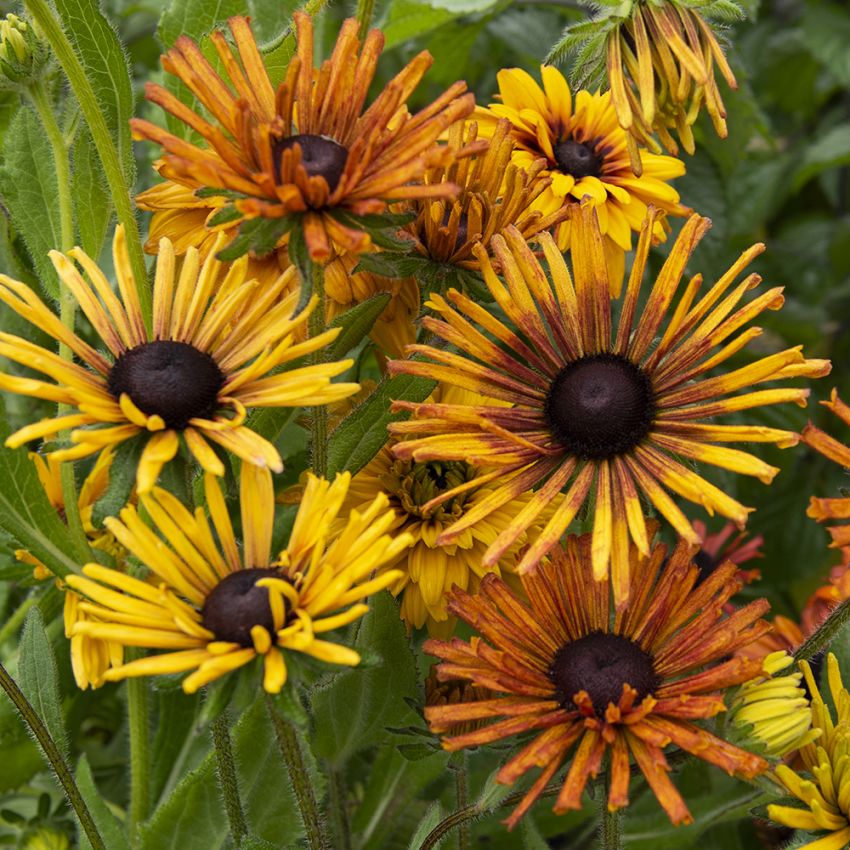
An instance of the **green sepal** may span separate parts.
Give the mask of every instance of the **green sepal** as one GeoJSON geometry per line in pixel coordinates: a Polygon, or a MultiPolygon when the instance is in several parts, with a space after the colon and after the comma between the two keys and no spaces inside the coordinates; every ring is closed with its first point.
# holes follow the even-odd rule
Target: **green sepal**
{"type": "Polygon", "coordinates": [[[206,222],[206,226],[211,228],[230,223],[241,219],[243,215],[233,204],[228,204],[215,212],[211,218],[206,222]]]}
{"type": "Polygon", "coordinates": [[[234,190],[205,186],[194,190],[194,196],[200,199],[215,198],[224,198],[231,200],[243,199],[247,197],[245,194],[234,190]]]}
{"type": "Polygon", "coordinates": [[[403,228],[417,218],[415,212],[356,215],[340,208],[328,211],[337,221],[347,227],[368,233],[375,245],[390,251],[408,251],[411,246],[411,238],[400,235],[403,228]]]}
{"type": "Polygon", "coordinates": [[[217,254],[217,258],[223,261],[230,262],[235,260],[249,252],[259,258],[272,252],[277,246],[282,237],[288,233],[294,226],[297,216],[287,216],[282,218],[257,218],[246,220],[240,225],[237,236],[217,254]]]}
{"type": "Polygon", "coordinates": [[[331,321],[329,328],[343,328],[339,334],[329,347],[327,355],[329,360],[334,360],[342,357],[356,346],[369,334],[378,318],[391,300],[391,294],[386,292],[377,294],[354,306],[331,321]]]}
{"type": "Polygon", "coordinates": [[[110,516],[117,517],[130,500],[131,494],[136,482],[137,469],[146,442],[145,433],[117,445],[113,462],[110,467],[108,484],[106,489],[94,505],[92,512],[92,524],[97,528],[102,528],[105,519],[110,516]]]}

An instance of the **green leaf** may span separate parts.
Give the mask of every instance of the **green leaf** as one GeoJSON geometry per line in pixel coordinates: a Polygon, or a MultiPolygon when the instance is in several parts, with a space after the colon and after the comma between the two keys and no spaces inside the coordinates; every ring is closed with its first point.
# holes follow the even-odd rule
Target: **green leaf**
{"type": "Polygon", "coordinates": [[[136,479],[137,468],[146,443],[145,434],[121,443],[116,447],[113,462],[110,467],[108,486],[92,508],[92,524],[99,529],[107,517],[118,516],[121,510],[129,501],[136,479]]]}
{"type": "Polygon", "coordinates": [[[846,5],[809,0],[804,6],[802,29],[803,40],[813,57],[838,80],[844,88],[850,89],[850,51],[847,46],[850,42],[850,15],[846,5]]]}
{"type": "Polygon", "coordinates": [[[78,228],[81,247],[88,255],[95,259],[99,258],[113,210],[111,198],[107,188],[101,164],[89,130],[86,126],[80,126],[72,150],[72,175],[74,206],[74,213],[78,228]]]}
{"type": "Polygon", "coordinates": [[[417,676],[416,665],[396,603],[387,591],[371,598],[369,611],[358,624],[354,647],[363,654],[368,651],[380,657],[381,663],[366,669],[351,668],[338,673],[314,690],[312,707],[316,727],[312,742],[316,755],[338,765],[366,747],[387,742],[385,727],[411,722],[416,716],[403,699],[417,692],[417,676]]]}
{"type": "Polygon", "coordinates": [[[340,358],[360,343],[371,330],[375,322],[391,299],[390,293],[379,293],[356,305],[336,317],[330,324],[330,328],[339,327],[343,328],[341,332],[329,347],[328,352],[328,359],[332,360],[340,358]]]}
{"type": "Polygon", "coordinates": [[[211,31],[218,25],[226,21],[229,17],[248,14],[248,4],[243,0],[172,0],[162,13],[157,32],[159,39],[166,48],[170,48],[181,35],[197,40],[211,31]]]}
{"type": "Polygon", "coordinates": [[[24,548],[44,563],[52,572],[61,577],[77,570],[77,564],[89,559],[89,550],[77,551],[65,525],[49,502],[32,463],[24,449],[11,450],[4,445],[9,433],[4,405],[0,401],[0,526],[24,548]]]}
{"type": "Polygon", "coordinates": [[[56,662],[51,645],[46,633],[41,613],[37,607],[33,607],[27,615],[20,643],[20,653],[18,673],[20,686],[36,713],[44,723],[57,746],[67,760],[68,754],[68,744],[63,717],[56,662]]]}
{"type": "Polygon", "coordinates": [[[103,14],[97,0],[54,0],[54,5],[61,19],[63,27],[79,58],[97,97],[99,105],[114,140],[125,179],[132,186],[135,179],[135,167],[129,123],[134,111],[134,97],[126,54],[113,27],[103,14]]]}
{"type": "Polygon", "coordinates": [[[540,832],[534,821],[530,815],[526,815],[521,822],[521,832],[524,850],[549,850],[549,846],[540,832]]]}
{"type": "Polygon", "coordinates": [[[389,48],[430,31],[454,18],[455,14],[445,9],[437,9],[426,3],[421,3],[410,0],[395,0],[390,6],[386,18],[381,22],[380,26],[384,33],[386,47],[389,48]]]}
{"type": "MultiPolygon", "coordinates": [[[[106,847],[110,850],[129,850],[129,845],[121,823],[107,805],[102,794],[95,784],[87,758],[83,755],[78,764],[75,777],[78,788],[88,807],[94,821],[106,847]]],[[[78,837],[80,850],[91,850],[91,845],[84,831],[79,828],[78,837]]]]}
{"type": "Polygon", "coordinates": [[[47,253],[60,244],[60,232],[57,176],[51,148],[38,117],[30,108],[22,108],[15,116],[3,146],[3,164],[0,170],[0,190],[15,227],[22,237],[46,292],[53,298],[59,298],[58,279],[47,253]]]}
{"type": "MultiPolygon", "coordinates": [[[[232,731],[234,754],[246,817],[254,837],[284,847],[292,845],[302,836],[303,832],[286,770],[275,742],[262,696],[242,716],[232,731]]],[[[186,850],[190,848],[217,850],[226,846],[229,828],[217,783],[213,753],[208,753],[198,768],[188,773],[140,831],[141,837],[138,850],[186,850]]],[[[315,775],[312,781],[320,782],[315,775]]]]}
{"type": "Polygon", "coordinates": [[[443,818],[443,810],[438,800],[434,801],[429,808],[419,824],[408,845],[409,850],[418,850],[431,831],[438,825],[443,818]]]}
{"type": "Polygon", "coordinates": [[[437,382],[428,379],[404,375],[399,375],[384,380],[366,400],[347,416],[331,435],[328,456],[328,475],[332,477],[336,472],[349,471],[353,474],[365,466],[387,441],[387,427],[389,423],[406,418],[407,414],[403,412],[393,413],[390,408],[391,400],[423,401],[432,391],[437,382]]]}
{"type": "Polygon", "coordinates": [[[289,216],[279,219],[270,219],[258,218],[244,221],[240,227],[237,236],[217,254],[219,260],[230,262],[237,259],[250,251],[259,257],[269,254],[277,245],[281,237],[292,229],[297,220],[298,216],[289,216]]]}
{"type": "Polygon", "coordinates": [[[181,689],[174,688],[170,690],[161,690],[156,695],[158,706],[158,717],[164,721],[157,724],[156,733],[152,745],[152,775],[151,779],[153,800],[158,799],[167,783],[174,765],[185,745],[188,738],[193,735],[198,709],[198,699],[187,696],[181,689]]]}
{"type": "Polygon", "coordinates": [[[826,132],[815,141],[806,146],[800,165],[793,179],[793,184],[796,191],[813,177],[829,169],[850,164],[850,121],[837,126],[826,132]]]}

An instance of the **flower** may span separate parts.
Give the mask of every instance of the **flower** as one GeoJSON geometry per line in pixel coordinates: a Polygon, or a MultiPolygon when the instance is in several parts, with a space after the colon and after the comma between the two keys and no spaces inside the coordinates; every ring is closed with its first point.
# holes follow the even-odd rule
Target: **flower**
{"type": "Polygon", "coordinates": [[[304,328],[317,299],[296,315],[297,290],[282,298],[295,273],[294,269],[260,288],[256,280],[245,280],[245,261],[240,260],[225,272],[212,254],[200,265],[197,251],[190,248],[177,277],[173,248],[167,240],[161,242],[153,293],[154,312],[152,332],[145,329],[122,226],[115,231],[113,251],[120,301],[96,263],[77,247],[66,256],[52,250],[50,259],[109,352],[106,357],[64,326],[29,286],[0,274],[0,299],[36,327],[68,346],[86,366],[66,362],[53,353],[16,335],[0,333],[0,354],[51,377],[55,383],[0,373],[0,389],[69,405],[72,412],[26,426],[7,438],[6,445],[14,448],[70,428],[73,445],[50,453],[55,461],[77,460],[141,435],[146,442],[138,464],[136,487],[140,492],[150,490],[164,465],[178,453],[181,435],[194,458],[208,472],[223,476],[225,467],[208,440],[248,462],[280,471],[283,464],[275,447],[244,424],[248,410],[257,407],[288,407],[323,404],[354,394],[358,384],[329,382],[352,364],[351,359],[272,373],[276,368],[321,348],[337,337],[338,328],[296,344],[292,337],[304,328]],[[76,260],[89,278],[87,282],[71,260],[76,260]]]}
{"type": "Polygon", "coordinates": [[[783,756],[814,740],[819,736],[819,732],[811,730],[812,714],[805,691],[800,685],[803,674],[795,672],[781,676],[776,675],[793,664],[793,659],[786,651],[776,651],[764,658],[763,675],[743,684],[731,701],[730,716],[733,725],[746,732],[750,741],[761,746],[766,754],[777,757],[783,756]]]}
{"type": "Polygon", "coordinates": [[[107,669],[101,678],[113,682],[127,677],[191,672],[182,683],[187,694],[261,656],[264,663],[264,689],[278,693],[287,679],[285,652],[301,652],[327,663],[357,665],[361,657],[352,649],[319,637],[361,617],[369,607],[362,600],[397,580],[398,573],[390,570],[373,579],[369,576],[410,544],[407,535],[387,535],[394,519],[385,497],[379,495],[361,512],[353,511],[341,521],[339,533],[330,538],[328,528],[338,516],[350,482],[350,474],[338,475],[333,484],[310,474],[287,546],[274,561],[270,556],[274,516],[274,495],[270,471],[243,463],[239,482],[243,540],[240,552],[217,478],[205,475],[206,512],[199,508],[193,515],[175,496],[159,488],[141,496],[141,503],[159,534],[143,524],[135,507],[123,508],[119,519],[107,518],[107,528],[151,571],[151,580],[143,581],[94,564],[85,565],[82,576],[68,576],[67,585],[87,600],[78,605],[90,618],[73,624],[70,635],[112,641],[122,646],[145,647],[163,652],[107,669]],[[207,514],[211,517],[219,544],[214,541],[207,514]]]}
{"type": "MultiPolygon", "coordinates": [[[[707,534],[706,524],[699,520],[693,520],[692,525],[696,533],[702,541],[701,548],[694,557],[694,562],[699,566],[702,579],[708,575],[722,563],[729,560],[739,566],[753,559],[763,557],[761,550],[764,539],[761,533],[748,539],[747,532],[739,532],[732,538],[736,526],[731,522],[726,522],[721,530],[713,534],[707,534]]],[[[761,575],[759,570],[746,570],[740,569],[737,576],[745,585],[759,579],[761,575]]]]}
{"type": "Polygon", "coordinates": [[[539,236],[552,283],[516,228],[491,240],[506,281],[503,286],[484,250],[478,251],[486,284],[505,317],[504,321],[457,290],[434,296],[426,303],[440,318],[426,317],[422,324],[460,353],[426,344],[407,347],[423,359],[390,362],[389,371],[432,378],[508,402],[508,407],[396,402],[394,409],[413,411],[414,419],[389,425],[392,433],[406,438],[392,448],[399,460],[456,462],[501,469],[490,495],[440,533],[437,545],[453,543],[464,531],[530,488],[538,487],[533,498],[488,548],[483,565],[494,565],[547,506],[554,506],[552,516],[520,560],[519,572],[528,571],[553,547],[584,504],[592,501],[594,512],[593,566],[596,580],[606,579],[612,564],[615,600],[622,607],[629,595],[629,538],[645,556],[650,551],[639,496],[641,490],[687,542],[700,544],[700,537],[664,488],[745,525],[749,510],[678,460],[700,461],[770,481],[779,470],[749,454],[714,444],[747,441],[794,445],[799,437],[792,432],[755,425],[724,425],[698,421],[779,401],[804,404],[809,390],[789,388],[757,390],[726,398],[721,396],[771,380],[828,373],[829,361],[803,359],[800,346],[781,351],[724,374],[704,377],[762,332],[756,327],[731,336],[764,309],[778,309],[783,304],[782,288],[771,289],[738,308],[739,301],[761,279],[752,274],[729,291],[743,268],[764,249],[761,244],[748,249],[698,302],[700,275],[693,278],[673,309],[674,300],[687,259],[711,222],[698,216],[689,218],[650,292],[641,316],[635,320],[654,219],[651,214],[645,223],[614,335],[601,237],[593,206],[584,204],[573,218],[578,237],[572,248],[574,280],[550,235],[539,236]]]}
{"type": "MultiPolygon", "coordinates": [[[[100,610],[70,588],[64,581],[60,586],[64,592],[64,609],[63,613],[65,636],[69,640],[72,670],[77,686],[81,689],[96,688],[104,684],[106,672],[111,668],[119,668],[124,662],[124,644],[110,636],[103,638],[86,631],[91,626],[98,628],[104,621],[100,619],[100,610]]],[[[104,573],[124,577],[123,573],[100,566],[104,573]]]]}
{"type": "MultiPolygon", "coordinates": [[[[685,173],[685,164],[674,158],[640,151],[642,174],[634,169],[630,161],[625,131],[619,126],[610,93],[580,91],[573,97],[564,76],[553,66],[541,66],[543,89],[522,68],[504,69],[496,74],[502,102],[475,111],[482,136],[495,135],[499,118],[510,120],[515,147],[511,161],[522,170],[536,170],[535,159],[544,158],[547,166],[536,174],[538,180],[550,179],[551,183],[535,200],[532,206],[547,215],[555,213],[565,205],[576,205],[588,195],[596,207],[613,296],[618,295],[624,272],[625,252],[632,249],[632,231],[641,231],[650,204],[671,215],[684,215],[690,211],[679,203],[679,196],[668,181],[685,173]]],[[[563,251],[571,245],[571,221],[566,219],[557,228],[558,247],[563,251]]],[[[653,234],[657,242],[663,240],[668,227],[662,215],[653,221],[653,234]]]]}
{"type": "Polygon", "coordinates": [[[459,81],[424,109],[411,116],[403,106],[433,61],[427,51],[419,54],[389,82],[367,110],[362,111],[383,44],[383,34],[373,29],[362,43],[357,37],[358,23],[353,17],[343,24],[330,59],[315,70],[313,63],[313,26],[310,16],[296,12],[297,53],[290,62],[285,80],[274,89],[246,17],[232,17],[228,23],[236,48],[231,48],[221,30],[209,35],[229,82],[214,69],[197,44],[184,35],[162,59],[163,69],[182,81],[211,116],[209,120],[191,109],[161,85],[148,84],[145,95],[205,139],[205,147],[192,144],[143,119],[132,119],[134,137],[155,142],[165,149],[160,174],[189,190],[206,189],[203,200],[236,198],[226,215],[218,215],[214,224],[228,224],[231,230],[242,219],[277,219],[303,214],[303,230],[310,257],[320,262],[330,258],[333,245],[356,254],[369,249],[371,242],[363,216],[385,213],[389,203],[426,196],[451,196],[455,190],[451,185],[425,186],[420,182],[427,166],[450,159],[452,151],[436,141],[451,124],[471,113],[474,103],[473,95],[463,95],[467,85],[459,81]]]}
{"type": "MultiPolygon", "coordinates": [[[[400,577],[389,589],[402,599],[400,613],[408,628],[427,626],[430,634],[449,637],[457,620],[446,611],[446,597],[454,585],[475,593],[482,577],[489,572],[513,574],[517,552],[528,538],[521,534],[494,564],[482,564],[484,554],[514,517],[526,509],[531,497],[530,493],[519,493],[481,521],[471,525],[448,544],[438,543],[440,534],[450,525],[493,498],[494,484],[502,470],[477,467],[463,461],[419,462],[394,458],[392,440],[353,478],[346,505],[360,509],[379,493],[386,495],[395,511],[394,530],[407,532],[412,544],[386,567],[393,568],[400,577]]],[[[449,386],[439,386],[431,398],[431,403],[475,405],[500,402],[449,386]]],[[[537,528],[542,524],[539,519],[532,527],[537,528]]]]}
{"type": "Polygon", "coordinates": [[[412,202],[418,216],[408,229],[420,254],[433,260],[467,269],[477,269],[481,266],[472,248],[478,241],[487,248],[493,235],[513,224],[529,242],[538,232],[552,228],[567,216],[564,207],[545,213],[534,203],[553,183],[553,177],[538,177],[548,165],[542,156],[521,169],[513,159],[514,143],[509,120],[500,119],[489,129],[489,145],[481,150],[477,123],[456,124],[448,130],[448,145],[457,151],[457,158],[448,166],[435,166],[426,173],[427,184],[449,183],[460,187],[455,200],[425,198],[412,202]]]}
{"type": "Polygon", "coordinates": [[[771,820],[795,829],[827,833],[813,841],[800,846],[801,850],[842,850],[850,840],[850,776],[845,769],[850,738],[850,695],[843,685],[841,674],[835,656],[830,652],[827,658],[828,681],[835,708],[835,720],[823,700],[809,666],[804,660],[801,664],[812,699],[812,716],[813,728],[820,731],[820,737],[801,748],[800,755],[809,777],[804,777],[787,765],[781,765],[776,768],[776,776],[789,793],[803,802],[805,808],[773,804],[768,806],[768,814],[771,820]]]}
{"type": "Polygon", "coordinates": [[[494,721],[472,732],[444,737],[443,746],[452,751],[529,733],[534,734],[498,772],[497,781],[510,785],[536,766],[542,771],[506,822],[513,828],[567,759],[570,766],[553,810],[558,813],[582,808],[581,796],[590,777],[598,774],[607,750],[610,754],[609,811],[628,805],[630,754],[673,823],[691,822],[687,806],[666,773],[669,769],[663,750],[669,743],[729,772],[751,778],[768,768],[766,760],[732,745],[694,723],[725,710],[722,690],[752,678],[761,671],[761,661],[727,657],[735,648],[753,641],[769,627],[760,617],[769,607],[765,600],[754,601],[727,617],[722,606],[741,587],[729,562],[697,587],[698,569],[690,560],[688,544],[681,540],[665,564],[666,546],[658,543],[647,558],[631,547],[636,587],[631,601],[611,618],[609,584],[592,581],[592,536],[571,537],[534,571],[521,576],[529,602],[527,606],[494,573],[483,578],[478,596],[454,589],[448,607],[482,636],[448,642],[430,639],[423,648],[443,661],[438,668],[439,679],[462,679],[495,692],[491,698],[454,705],[426,707],[425,714],[433,732],[445,734],[454,724],[484,719],[494,721]]]}

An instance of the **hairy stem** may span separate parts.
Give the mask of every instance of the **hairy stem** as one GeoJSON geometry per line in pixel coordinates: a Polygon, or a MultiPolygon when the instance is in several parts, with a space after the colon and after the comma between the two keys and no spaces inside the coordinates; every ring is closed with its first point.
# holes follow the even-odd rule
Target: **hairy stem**
{"type": "Polygon", "coordinates": [[[310,850],[330,850],[331,846],[326,836],[318,805],[296,732],[291,722],[283,716],[270,696],[266,698],[267,709],[274,728],[281,754],[284,760],[305,830],[310,850]]]}
{"type": "Polygon", "coordinates": [[[25,6],[49,43],[69,81],[90,131],[101,162],[119,222],[124,225],[133,274],[145,323],[149,331],[151,327],[152,305],[151,291],[147,284],[147,276],[138,224],[135,217],[130,187],[126,179],[115,143],[99,105],[98,98],[72,45],[46,0],[25,0],[25,6]]]}
{"type": "MultiPolygon", "coordinates": [[[[311,408],[312,460],[313,473],[320,477],[326,477],[328,466],[328,414],[326,405],[319,405],[311,408]]],[[[308,320],[309,334],[312,339],[325,331],[325,313],[324,270],[320,264],[312,262],[312,293],[319,300],[308,320]]],[[[325,350],[323,346],[311,354],[312,364],[322,364],[325,358],[325,350]]]]}
{"type": "Polygon", "coordinates": [[[224,801],[231,833],[235,846],[239,848],[248,831],[242,806],[231,741],[229,725],[230,719],[227,711],[223,711],[212,721],[211,731],[216,757],[216,771],[219,785],[224,801]]]}
{"type": "Polygon", "coordinates": [[[613,811],[609,810],[607,794],[600,794],[599,819],[600,850],[621,850],[622,844],[621,840],[622,832],[622,811],[618,809],[613,811]]]}
{"type": "Polygon", "coordinates": [[[827,618],[801,645],[794,654],[795,661],[805,660],[809,661],[821,651],[827,648],[835,637],[850,619],[850,599],[843,602],[832,611],[827,618]]]}
{"type": "MultiPolygon", "coordinates": [[[[74,247],[73,209],[71,194],[71,177],[69,153],[66,141],[56,120],[48,94],[42,82],[38,81],[27,90],[38,115],[52,151],[57,177],[57,195],[60,224],[60,249],[65,254],[74,247]]],[[[89,560],[89,546],[79,513],[78,498],[73,464],[63,463],[60,468],[60,477],[65,517],[78,558],[89,560]]],[[[60,279],[60,313],[62,324],[73,333],[75,328],[76,300],[66,285],[60,279]]],[[[73,353],[66,344],[60,342],[59,355],[64,360],[72,363],[73,353]]],[[[59,404],[58,416],[69,413],[69,405],[59,404]]],[[[70,431],[62,431],[60,437],[64,440],[70,440],[70,431]]]]}
{"type": "MultiPolygon", "coordinates": [[[[456,801],[457,811],[465,808],[468,804],[468,782],[467,771],[468,757],[466,751],[461,750],[458,754],[457,762],[454,766],[456,801]]],[[[471,843],[470,825],[469,821],[464,821],[458,826],[457,842],[458,850],[469,850],[471,843]]]]}
{"type": "MultiPolygon", "coordinates": [[[[127,681],[127,693],[130,751],[130,793],[129,832],[132,842],[137,828],[148,816],[150,804],[151,766],[149,745],[150,733],[150,716],[147,683],[144,678],[129,677],[127,681]]],[[[142,656],[141,650],[127,649],[128,661],[142,656]]]]}
{"type": "Polygon", "coordinates": [[[357,20],[359,24],[358,36],[361,41],[367,36],[373,17],[375,4],[375,0],[358,0],[356,15],[357,20]]]}
{"type": "Polygon", "coordinates": [[[334,833],[336,850],[351,850],[351,833],[348,815],[347,800],[347,791],[343,771],[326,762],[326,772],[328,777],[329,799],[329,811],[334,833]]]}
{"type": "Polygon", "coordinates": [[[0,662],[0,684],[35,737],[61,785],[71,806],[76,814],[93,850],[107,850],[105,843],[100,835],[92,816],[74,780],[72,773],[47,728],[15,681],[0,662]]]}

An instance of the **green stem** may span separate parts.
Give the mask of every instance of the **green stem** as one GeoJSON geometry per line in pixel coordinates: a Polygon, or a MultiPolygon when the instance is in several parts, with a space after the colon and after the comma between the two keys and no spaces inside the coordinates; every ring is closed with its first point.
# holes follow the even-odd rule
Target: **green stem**
{"type": "MultiPolygon", "coordinates": [[[[150,716],[147,683],[143,677],[130,677],[127,681],[127,692],[130,756],[130,796],[129,833],[132,844],[138,825],[146,820],[149,811],[151,779],[149,742],[150,736],[150,716]]],[[[127,649],[128,662],[142,656],[142,651],[135,649],[127,649]]]]}
{"type": "MultiPolygon", "coordinates": [[[[57,194],[60,224],[60,249],[65,254],[74,247],[73,209],[71,194],[71,175],[69,154],[65,138],[56,120],[50,99],[42,81],[37,81],[27,90],[41,122],[52,151],[57,179],[57,194]]],[[[90,558],[88,541],[80,518],[77,489],[73,465],[66,463],[60,466],[60,477],[65,516],[78,556],[86,560],[90,558]]],[[[60,279],[60,314],[63,325],[73,333],[75,326],[76,301],[70,289],[60,279]]],[[[66,344],[60,343],[58,355],[67,362],[73,362],[73,352],[66,344]]],[[[59,404],[58,415],[65,415],[70,409],[68,405],[59,404]]],[[[59,434],[62,439],[71,439],[68,430],[59,434]]]]}
{"type": "Polygon", "coordinates": [[[93,818],[76,784],[68,766],[47,728],[17,684],[0,662],[0,684],[35,737],[61,784],[69,802],[76,814],[93,850],[106,850],[106,846],[99,833],[93,818]]]}
{"type": "MultiPolygon", "coordinates": [[[[270,41],[260,46],[261,52],[265,55],[284,48],[287,53],[295,53],[296,41],[294,31],[292,26],[290,25],[270,41]]],[[[331,0],[306,0],[308,1],[299,9],[314,18],[331,0]]]]}
{"type": "Polygon", "coordinates": [[[35,22],[40,28],[67,76],[89,128],[101,162],[119,222],[124,225],[133,274],[146,327],[150,332],[152,309],[151,291],[147,284],[147,273],[143,254],[139,229],[135,216],[130,188],[125,177],[117,150],[104,116],[100,109],[97,96],[73,47],[46,0],[25,0],[26,7],[35,22]]]}
{"type": "Polygon", "coordinates": [[[351,850],[351,832],[348,815],[347,796],[347,789],[342,771],[326,762],[326,773],[328,777],[329,809],[336,842],[334,846],[340,850],[351,850]]]}
{"type": "Polygon", "coordinates": [[[211,731],[216,757],[216,770],[220,788],[224,801],[234,845],[239,848],[248,831],[242,806],[229,728],[229,714],[223,710],[212,722],[211,731]]]}
{"type": "Polygon", "coordinates": [[[621,850],[622,844],[622,810],[611,811],[608,806],[607,794],[600,794],[599,819],[600,850],[621,850]]]}
{"type": "Polygon", "coordinates": [[[358,0],[356,15],[357,20],[359,24],[358,36],[361,41],[365,39],[368,33],[373,17],[375,4],[375,0],[358,0]]]}
{"type": "Polygon", "coordinates": [[[324,827],[302,752],[294,727],[280,712],[271,697],[267,697],[267,708],[288,773],[305,830],[310,850],[330,850],[331,846],[325,834],[324,827]]]}
{"type": "MultiPolygon", "coordinates": [[[[457,762],[453,767],[455,778],[456,802],[456,809],[460,810],[465,808],[469,803],[468,794],[467,767],[468,757],[466,751],[459,751],[457,762]]],[[[458,850],[469,850],[471,844],[470,825],[469,821],[463,821],[458,828],[457,842],[458,850]]]]}
{"type": "Polygon", "coordinates": [[[828,647],[834,638],[850,619],[850,600],[846,600],[833,610],[824,622],[803,643],[794,654],[795,661],[805,660],[809,661],[818,653],[828,647]]]}
{"type": "MultiPolygon", "coordinates": [[[[326,405],[320,405],[312,408],[311,414],[312,418],[312,466],[314,474],[319,477],[326,477],[328,468],[328,414],[326,405]]],[[[325,331],[325,320],[326,310],[324,286],[324,274],[323,267],[317,263],[311,263],[312,273],[312,292],[318,299],[318,303],[308,319],[309,334],[312,339],[325,331]]],[[[322,347],[312,353],[310,361],[314,364],[320,364],[324,362],[326,348],[322,347]]]]}

